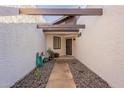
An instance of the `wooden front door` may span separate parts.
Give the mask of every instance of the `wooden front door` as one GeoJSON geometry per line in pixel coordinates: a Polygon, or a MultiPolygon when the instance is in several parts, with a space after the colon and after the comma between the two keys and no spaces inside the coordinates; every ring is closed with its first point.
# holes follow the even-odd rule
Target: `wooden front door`
{"type": "Polygon", "coordinates": [[[72,55],[72,39],[66,39],[66,55],[72,55]]]}

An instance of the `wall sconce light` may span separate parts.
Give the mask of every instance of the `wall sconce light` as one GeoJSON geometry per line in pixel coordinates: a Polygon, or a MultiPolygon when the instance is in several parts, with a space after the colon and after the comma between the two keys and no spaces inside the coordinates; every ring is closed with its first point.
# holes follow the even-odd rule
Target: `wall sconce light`
{"type": "Polygon", "coordinates": [[[82,33],[80,31],[78,34],[78,37],[81,37],[82,33]]]}
{"type": "Polygon", "coordinates": [[[74,41],[77,39],[73,38],[74,41]]]}

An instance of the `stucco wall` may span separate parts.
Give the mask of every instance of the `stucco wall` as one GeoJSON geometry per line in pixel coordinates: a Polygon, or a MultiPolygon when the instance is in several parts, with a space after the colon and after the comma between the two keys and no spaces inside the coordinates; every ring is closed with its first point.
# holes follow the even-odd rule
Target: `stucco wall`
{"type": "Polygon", "coordinates": [[[66,48],[65,44],[65,40],[64,36],[56,35],[46,35],[46,50],[48,50],[50,48],[51,49],[55,52],[59,53],[61,55],[59,56],[64,55],[65,55],[65,50],[66,52],[65,48],[66,48]],[[61,49],[54,49],[53,46],[53,37],[56,36],[61,37],[61,49]]]}
{"type": "Polygon", "coordinates": [[[19,9],[17,8],[34,8],[37,6],[25,5],[20,5],[22,6],[17,5],[13,6],[15,5],[11,6],[0,6],[0,23],[45,23],[46,22],[43,17],[44,16],[38,15],[20,15],[19,13],[19,9]]]}
{"type": "Polygon", "coordinates": [[[24,23],[26,24],[0,24],[0,87],[9,87],[15,83],[18,80],[22,78],[32,70],[35,66],[35,58],[36,52],[40,52],[44,51],[45,53],[45,43],[44,45],[45,38],[43,33],[41,29],[37,30],[35,24],[28,24],[24,23]]]}
{"type": "Polygon", "coordinates": [[[76,39],[75,44],[75,57],[77,58],[92,70],[100,76],[105,80],[113,87],[124,87],[124,6],[87,6],[90,7],[102,7],[104,11],[103,16],[94,16],[96,17],[88,16],[83,17],[85,16],[80,17],[77,23],[80,24],[86,24],[86,30],[85,28],[82,32],[82,36],[76,39]]]}

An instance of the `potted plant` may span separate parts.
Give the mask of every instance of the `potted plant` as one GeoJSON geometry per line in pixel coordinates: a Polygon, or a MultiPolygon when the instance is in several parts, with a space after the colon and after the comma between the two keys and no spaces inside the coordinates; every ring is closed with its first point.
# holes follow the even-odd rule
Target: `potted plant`
{"type": "Polygon", "coordinates": [[[54,55],[55,58],[58,58],[59,57],[59,53],[55,52],[54,55]]]}
{"type": "Polygon", "coordinates": [[[54,52],[49,48],[47,51],[47,52],[49,55],[49,59],[53,59],[54,57],[54,52]]]}

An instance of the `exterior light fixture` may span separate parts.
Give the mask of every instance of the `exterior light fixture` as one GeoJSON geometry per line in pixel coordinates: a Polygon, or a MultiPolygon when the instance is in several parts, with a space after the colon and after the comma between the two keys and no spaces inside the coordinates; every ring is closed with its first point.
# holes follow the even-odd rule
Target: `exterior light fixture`
{"type": "Polygon", "coordinates": [[[73,38],[74,41],[77,39],[73,38]]]}
{"type": "Polygon", "coordinates": [[[78,34],[78,37],[81,37],[82,33],[80,31],[78,34]]]}

